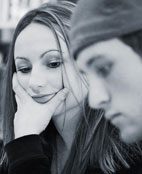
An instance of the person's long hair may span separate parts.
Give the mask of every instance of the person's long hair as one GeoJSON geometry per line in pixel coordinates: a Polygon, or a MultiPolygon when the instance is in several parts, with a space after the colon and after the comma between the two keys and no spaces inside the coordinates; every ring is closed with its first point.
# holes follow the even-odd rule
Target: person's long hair
{"type": "MultiPolygon", "coordinates": [[[[133,154],[137,155],[137,151],[139,154],[139,146],[135,145],[131,146],[127,146],[119,140],[119,136],[117,130],[104,119],[102,110],[93,110],[89,108],[86,100],[85,107],[82,107],[83,115],[77,127],[75,139],[72,146],[70,154],[64,168],[63,173],[66,174],[84,174],[86,170],[90,168],[94,168],[99,169],[105,173],[112,173],[120,168],[125,167],[129,167],[129,163],[130,159],[134,159],[133,154]],[[128,153],[133,151],[134,153],[128,153]]],[[[60,43],[57,32],[58,30],[64,38],[66,44],[71,58],[73,62],[72,56],[70,52],[70,45],[68,37],[68,32],[70,28],[70,20],[73,10],[75,6],[72,2],[63,1],[56,4],[47,3],[38,8],[33,10],[29,12],[21,19],[16,28],[11,45],[9,53],[3,86],[2,90],[3,92],[2,108],[3,122],[3,141],[5,146],[9,142],[14,139],[14,129],[13,122],[15,113],[17,108],[13,90],[12,89],[12,77],[14,72],[16,71],[14,61],[14,48],[15,42],[18,36],[22,30],[32,23],[35,22],[45,25],[50,28],[53,32],[59,48],[60,54],[62,53],[60,43]]],[[[8,164],[8,160],[5,152],[3,147],[3,152],[1,158],[1,165],[6,171],[8,164]]],[[[46,138],[43,141],[43,146],[46,146],[46,138]]]]}

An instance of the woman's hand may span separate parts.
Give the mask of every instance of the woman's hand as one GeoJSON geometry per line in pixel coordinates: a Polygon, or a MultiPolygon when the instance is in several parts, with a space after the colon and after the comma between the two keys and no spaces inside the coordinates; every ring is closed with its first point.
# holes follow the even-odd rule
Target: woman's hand
{"type": "Polygon", "coordinates": [[[65,88],[57,93],[50,101],[44,104],[37,103],[37,102],[33,100],[31,96],[25,91],[19,83],[16,74],[14,74],[13,79],[13,89],[15,93],[15,96],[17,104],[17,111],[15,114],[14,122],[14,126],[15,138],[16,138],[27,135],[34,134],[40,134],[46,128],[50,121],[56,109],[65,99],[68,93],[68,90],[65,88]]]}

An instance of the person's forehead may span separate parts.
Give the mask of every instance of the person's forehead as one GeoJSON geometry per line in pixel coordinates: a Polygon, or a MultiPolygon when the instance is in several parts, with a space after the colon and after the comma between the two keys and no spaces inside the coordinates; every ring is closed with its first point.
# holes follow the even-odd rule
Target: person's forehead
{"type": "Polygon", "coordinates": [[[105,59],[110,60],[115,59],[120,56],[123,56],[124,52],[125,54],[129,52],[128,46],[118,39],[116,38],[108,40],[99,42],[95,44],[93,44],[89,46],[84,49],[78,54],[77,61],[78,66],[80,69],[85,68],[90,65],[91,65],[91,62],[97,62],[97,60],[101,59],[105,59]],[[125,50],[125,52],[121,51],[124,50],[125,50]]]}
{"type": "MultiPolygon", "coordinates": [[[[25,50],[31,52],[30,48],[33,47],[35,50],[33,53],[37,53],[36,52],[35,46],[37,48],[37,52],[40,48],[44,52],[49,49],[58,49],[58,44],[55,36],[54,35],[53,31],[48,27],[42,24],[34,23],[32,23],[26,27],[19,35],[16,40],[15,44],[14,51],[15,54],[22,50],[23,53],[25,53],[24,49],[20,49],[24,47],[28,48],[25,50]],[[40,32],[41,30],[41,34],[40,32]]],[[[64,38],[61,34],[60,32],[56,31],[57,32],[57,36],[59,40],[61,48],[61,51],[65,53],[67,52],[67,48],[66,45],[64,38]]]]}

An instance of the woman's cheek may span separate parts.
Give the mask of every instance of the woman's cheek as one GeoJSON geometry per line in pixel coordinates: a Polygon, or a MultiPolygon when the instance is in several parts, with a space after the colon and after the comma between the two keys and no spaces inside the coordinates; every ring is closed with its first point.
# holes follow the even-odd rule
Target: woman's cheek
{"type": "Polygon", "coordinates": [[[45,78],[46,78],[46,82],[47,86],[50,86],[52,88],[57,90],[57,91],[63,88],[64,84],[63,86],[63,75],[61,74],[63,74],[60,69],[58,70],[49,72],[49,71],[45,73],[47,74],[45,78]]]}
{"type": "Polygon", "coordinates": [[[76,100],[77,98],[78,102],[80,102],[84,100],[84,99],[87,95],[88,91],[85,82],[83,82],[83,77],[80,76],[72,63],[70,63],[70,65],[69,63],[67,67],[66,65],[67,70],[66,71],[66,75],[65,73],[64,78],[65,86],[71,90],[72,92],[69,93],[71,94],[67,96],[71,96],[68,98],[72,98],[70,99],[75,100],[74,103],[76,103],[76,100]]]}
{"type": "Polygon", "coordinates": [[[26,90],[28,89],[29,82],[29,78],[31,78],[27,75],[22,75],[21,73],[17,73],[17,77],[19,82],[22,87],[26,90]]]}
{"type": "Polygon", "coordinates": [[[75,79],[74,79],[76,75],[75,71],[71,64],[71,62],[67,62],[65,64],[65,69],[63,69],[62,77],[63,81],[62,79],[64,87],[68,88],[69,89],[73,88],[72,87],[73,84],[74,86],[75,79]],[[70,63],[70,65],[68,64],[70,63]]]}

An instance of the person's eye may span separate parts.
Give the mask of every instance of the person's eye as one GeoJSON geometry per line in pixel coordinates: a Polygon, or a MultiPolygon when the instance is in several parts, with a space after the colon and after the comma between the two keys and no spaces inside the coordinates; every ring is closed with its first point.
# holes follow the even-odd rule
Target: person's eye
{"type": "Polygon", "coordinates": [[[112,63],[108,63],[108,64],[103,65],[99,67],[97,67],[97,72],[100,76],[105,77],[106,77],[110,74],[112,67],[112,63]]]}
{"type": "Polygon", "coordinates": [[[63,62],[57,61],[52,61],[54,62],[50,62],[46,65],[50,68],[58,68],[61,64],[63,62]]]}
{"type": "Polygon", "coordinates": [[[30,72],[31,70],[31,68],[29,67],[23,67],[21,68],[17,68],[17,72],[20,72],[25,74],[30,72]]]}

